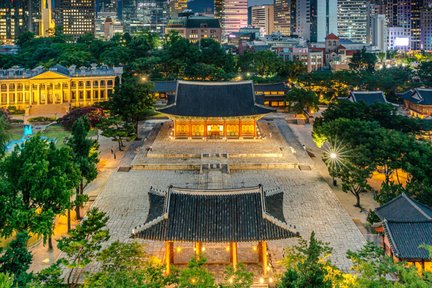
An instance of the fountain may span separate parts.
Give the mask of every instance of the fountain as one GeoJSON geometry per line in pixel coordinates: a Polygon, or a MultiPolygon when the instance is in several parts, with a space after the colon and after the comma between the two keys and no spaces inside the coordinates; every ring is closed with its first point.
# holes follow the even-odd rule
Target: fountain
{"type": "MultiPolygon", "coordinates": [[[[6,145],[6,151],[9,152],[13,150],[16,145],[20,145],[33,136],[33,126],[29,124],[27,124],[23,126],[23,135],[21,138],[21,139],[9,141],[6,145]]],[[[55,143],[56,141],[56,139],[54,138],[50,138],[45,136],[41,136],[40,138],[48,142],[52,142],[55,143]]]]}
{"type": "Polygon", "coordinates": [[[33,134],[32,127],[32,125],[26,124],[25,126],[24,124],[23,137],[24,138],[33,134]]]}

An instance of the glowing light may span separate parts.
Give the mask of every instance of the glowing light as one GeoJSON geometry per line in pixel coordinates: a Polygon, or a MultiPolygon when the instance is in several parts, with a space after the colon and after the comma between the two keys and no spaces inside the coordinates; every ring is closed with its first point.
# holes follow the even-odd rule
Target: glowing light
{"type": "Polygon", "coordinates": [[[252,249],[253,251],[257,251],[257,246],[253,246],[252,249]]]}
{"type": "Polygon", "coordinates": [[[232,276],[229,280],[229,284],[230,282],[232,285],[233,281],[233,279],[232,276]]]}
{"type": "Polygon", "coordinates": [[[180,253],[182,249],[180,248],[182,247],[177,247],[176,250],[177,253],[180,253]]]}
{"type": "Polygon", "coordinates": [[[264,278],[262,277],[261,276],[259,280],[260,284],[263,284],[264,282],[264,278]]]}
{"type": "Polygon", "coordinates": [[[141,79],[143,80],[141,81],[145,81],[145,82],[149,79],[145,76],[144,75],[141,79]]]}
{"type": "Polygon", "coordinates": [[[331,152],[329,155],[331,159],[337,159],[337,154],[335,152],[331,152]]]}
{"type": "Polygon", "coordinates": [[[230,247],[228,246],[224,249],[228,252],[230,251],[230,247]]]}
{"type": "Polygon", "coordinates": [[[190,280],[191,284],[195,284],[196,283],[196,279],[194,278],[193,278],[190,280]]]}
{"type": "Polygon", "coordinates": [[[269,279],[269,283],[273,283],[273,278],[270,277],[269,279]]]}
{"type": "Polygon", "coordinates": [[[203,252],[207,249],[203,246],[202,248],[201,248],[202,253],[203,252]]]}

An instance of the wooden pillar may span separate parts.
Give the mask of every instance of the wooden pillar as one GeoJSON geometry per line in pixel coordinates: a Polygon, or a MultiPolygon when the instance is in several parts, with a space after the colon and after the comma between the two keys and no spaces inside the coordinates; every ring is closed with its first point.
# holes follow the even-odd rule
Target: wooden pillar
{"type": "Polygon", "coordinates": [[[263,258],[262,255],[262,243],[263,242],[259,241],[257,246],[258,262],[261,263],[263,259],[261,258],[263,258]]]}
{"type": "Polygon", "coordinates": [[[254,138],[257,138],[257,129],[256,128],[257,122],[255,118],[253,119],[254,131],[254,138]]]}
{"type": "Polygon", "coordinates": [[[202,252],[202,243],[200,242],[195,242],[195,254],[196,260],[199,260],[202,252]]]}
{"type": "Polygon", "coordinates": [[[223,126],[223,136],[226,140],[227,136],[227,128],[226,119],[224,119],[223,126]]]}
{"type": "Polygon", "coordinates": [[[189,120],[188,123],[188,137],[191,138],[192,138],[192,120],[189,120]]]}
{"type": "Polygon", "coordinates": [[[205,119],[204,122],[204,137],[207,138],[207,119],[205,119]]]}
{"type": "Polygon", "coordinates": [[[268,274],[268,269],[267,271],[268,263],[268,256],[267,245],[266,241],[262,241],[261,243],[262,247],[262,259],[263,275],[266,277],[268,274]]]}
{"type": "Polygon", "coordinates": [[[237,270],[238,260],[237,242],[231,242],[230,245],[230,259],[233,266],[235,272],[237,270]]]}
{"type": "Polygon", "coordinates": [[[166,274],[169,275],[171,271],[171,265],[174,261],[174,255],[173,246],[174,246],[172,241],[165,241],[165,260],[166,270],[166,274]]]}
{"type": "Polygon", "coordinates": [[[239,121],[239,132],[238,137],[241,138],[242,136],[242,123],[240,118],[239,121]]]}

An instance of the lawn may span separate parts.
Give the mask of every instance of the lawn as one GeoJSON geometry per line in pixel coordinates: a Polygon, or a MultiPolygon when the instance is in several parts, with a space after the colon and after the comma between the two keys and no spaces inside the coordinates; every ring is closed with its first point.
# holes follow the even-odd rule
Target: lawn
{"type": "Polygon", "coordinates": [[[56,147],[60,147],[65,145],[64,140],[65,138],[70,136],[70,131],[65,130],[62,126],[52,125],[47,128],[43,131],[33,130],[34,133],[40,133],[41,136],[45,136],[57,140],[56,143],[56,147]]]}
{"type": "Polygon", "coordinates": [[[17,140],[22,138],[23,134],[23,127],[13,127],[7,131],[10,133],[10,140],[17,140]]]}

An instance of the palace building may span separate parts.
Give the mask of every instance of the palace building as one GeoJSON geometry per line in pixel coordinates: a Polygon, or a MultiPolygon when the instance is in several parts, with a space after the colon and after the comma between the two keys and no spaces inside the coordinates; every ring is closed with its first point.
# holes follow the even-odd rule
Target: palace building
{"type": "Polygon", "coordinates": [[[208,82],[178,81],[176,92],[174,99],[168,100],[168,105],[158,110],[172,119],[174,124],[172,136],[177,139],[256,139],[259,135],[256,122],[266,114],[275,110],[256,103],[254,89],[252,81],[230,82],[208,82]]]}
{"type": "Polygon", "coordinates": [[[214,243],[224,243],[229,244],[229,259],[235,270],[239,262],[238,257],[238,242],[258,242],[258,262],[261,262],[264,276],[268,274],[269,262],[267,248],[267,241],[298,237],[300,233],[291,231],[297,228],[292,225],[288,226],[284,217],[283,208],[283,191],[264,191],[263,186],[259,186],[228,189],[208,189],[204,190],[174,187],[170,186],[167,192],[150,187],[149,198],[150,208],[145,222],[132,230],[132,237],[142,239],[165,242],[165,254],[166,274],[170,273],[171,265],[175,264],[174,253],[174,245],[179,242],[186,243],[194,243],[196,257],[199,258],[204,250],[203,244],[214,243]]]}
{"type": "Polygon", "coordinates": [[[67,104],[71,107],[75,107],[91,105],[96,102],[108,100],[108,96],[114,91],[116,77],[121,77],[122,71],[122,67],[116,67],[112,68],[104,65],[100,66],[93,64],[89,67],[77,67],[73,65],[68,68],[58,64],[48,69],[41,66],[31,70],[22,68],[15,66],[6,70],[0,70],[0,107],[14,106],[21,109],[28,109],[35,105],[63,104],[67,104]]]}

